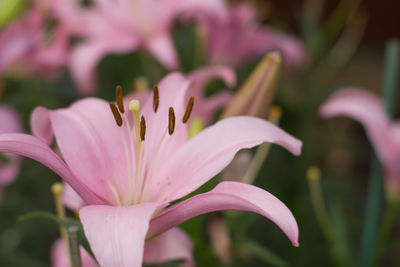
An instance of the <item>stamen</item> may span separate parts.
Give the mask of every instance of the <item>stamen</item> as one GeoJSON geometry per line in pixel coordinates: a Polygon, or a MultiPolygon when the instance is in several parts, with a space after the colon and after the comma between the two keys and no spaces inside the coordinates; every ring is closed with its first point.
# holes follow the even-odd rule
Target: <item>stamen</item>
{"type": "Polygon", "coordinates": [[[123,100],[122,87],[118,85],[116,88],[116,96],[115,96],[118,108],[122,115],[125,112],[123,102],[123,100]]]}
{"type": "Polygon", "coordinates": [[[185,123],[189,120],[194,104],[194,98],[195,97],[191,96],[188,102],[185,113],[183,117],[182,122],[185,123]]]}
{"type": "Polygon", "coordinates": [[[140,135],[141,141],[144,141],[145,140],[146,124],[144,116],[141,116],[140,127],[140,135]]]}
{"type": "Polygon", "coordinates": [[[110,107],[115,120],[118,126],[121,127],[122,125],[122,119],[120,113],[119,113],[117,108],[114,103],[110,102],[110,107]]]}
{"type": "Polygon", "coordinates": [[[159,92],[158,87],[159,86],[155,85],[153,87],[153,106],[154,112],[157,112],[159,104],[159,92]]]}
{"type": "Polygon", "coordinates": [[[173,108],[171,106],[169,109],[169,123],[168,125],[169,135],[172,135],[174,131],[175,127],[175,113],[173,108]]]}

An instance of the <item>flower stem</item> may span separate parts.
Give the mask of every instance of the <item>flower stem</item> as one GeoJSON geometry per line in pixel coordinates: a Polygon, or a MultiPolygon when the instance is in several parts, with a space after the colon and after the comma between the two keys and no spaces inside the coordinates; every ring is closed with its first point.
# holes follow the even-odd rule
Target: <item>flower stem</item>
{"type": "Polygon", "coordinates": [[[398,85],[398,80],[400,60],[400,45],[399,40],[391,40],[386,44],[385,53],[385,66],[384,75],[383,94],[385,106],[386,111],[389,116],[392,116],[394,112],[396,101],[396,92],[398,85]]]}
{"type": "MultiPolygon", "coordinates": [[[[400,61],[400,45],[398,40],[391,40],[386,44],[384,81],[384,96],[385,108],[388,116],[392,116],[395,109],[396,90],[398,86],[398,77],[400,61]]],[[[398,213],[400,209],[400,200],[398,196],[391,195],[390,192],[386,192],[386,198],[388,202],[388,206],[385,212],[383,220],[379,230],[378,245],[375,258],[377,262],[383,254],[389,240],[389,236],[396,221],[398,213]]]]}
{"type": "Polygon", "coordinates": [[[348,257],[345,253],[346,249],[346,245],[343,241],[338,235],[334,228],[335,224],[332,220],[328,213],[325,203],[321,187],[321,170],[317,167],[310,167],[307,171],[307,177],[313,209],[318,223],[323,235],[327,242],[329,246],[330,250],[330,254],[336,266],[351,266],[348,257]]]}
{"type": "Polygon", "coordinates": [[[71,267],[81,267],[81,259],[80,250],[79,239],[78,234],[79,230],[77,226],[72,226],[68,228],[69,246],[69,251],[70,261],[71,267]]]}
{"type": "Polygon", "coordinates": [[[203,28],[199,26],[196,26],[195,31],[194,51],[193,60],[193,69],[195,69],[201,66],[204,62],[202,62],[205,57],[205,50],[204,41],[206,36],[204,35],[206,34],[203,28]]]}
{"type": "Polygon", "coordinates": [[[374,154],[372,165],[371,175],[369,180],[367,201],[364,230],[362,237],[361,257],[360,266],[372,266],[374,255],[378,225],[379,224],[380,208],[382,204],[382,187],[381,166],[379,161],[374,154]]]}
{"type": "Polygon", "coordinates": [[[400,210],[400,199],[396,198],[389,201],[387,210],[386,211],[381,225],[379,231],[378,242],[378,246],[376,256],[376,260],[379,260],[380,256],[382,256],[387,246],[389,238],[390,235],[397,218],[398,218],[398,214],[400,210]]]}
{"type": "Polygon", "coordinates": [[[331,227],[329,221],[329,217],[325,205],[322,193],[320,181],[321,174],[319,169],[316,167],[310,167],[307,171],[307,178],[313,207],[318,223],[327,239],[331,239],[331,227]]]}
{"type": "MultiPolygon", "coordinates": [[[[382,175],[381,166],[375,155],[373,159],[372,172],[370,178],[368,191],[367,204],[364,232],[362,238],[361,257],[360,266],[373,266],[375,246],[377,239],[378,226],[380,214],[380,208],[382,204],[383,193],[382,184],[382,175]]],[[[389,116],[393,114],[395,103],[398,78],[400,52],[398,41],[393,40],[386,43],[385,53],[383,89],[383,97],[386,111],[389,116]]]]}
{"type": "MultiPolygon", "coordinates": [[[[65,208],[63,204],[62,195],[63,195],[64,187],[62,183],[57,182],[52,185],[51,189],[53,194],[57,217],[61,219],[65,219],[66,215],[65,208]]],[[[67,230],[63,227],[60,226],[60,234],[65,244],[65,246],[68,251],[68,235],[67,230]]]]}

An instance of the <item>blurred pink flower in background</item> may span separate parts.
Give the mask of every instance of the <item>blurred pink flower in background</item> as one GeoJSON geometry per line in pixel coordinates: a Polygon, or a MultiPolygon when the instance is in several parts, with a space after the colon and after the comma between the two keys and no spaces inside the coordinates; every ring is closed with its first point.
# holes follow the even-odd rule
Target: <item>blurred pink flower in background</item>
{"type": "Polygon", "coordinates": [[[256,24],[255,11],[251,5],[245,4],[236,4],[230,7],[226,16],[219,17],[202,14],[198,16],[204,27],[207,53],[212,64],[220,64],[236,66],[263,55],[268,51],[275,50],[279,51],[283,57],[284,64],[290,67],[295,67],[306,62],[307,57],[304,45],[296,38],[286,34],[277,31],[267,26],[256,24]]]}
{"type": "MultiPolygon", "coordinates": [[[[180,255],[171,244],[167,255],[150,251],[160,248],[159,244],[173,242],[166,235],[177,225],[193,217],[212,211],[231,209],[256,212],[270,219],[280,227],[294,245],[298,245],[298,229],[296,221],[289,209],[277,198],[260,188],[236,182],[222,182],[209,192],[197,195],[170,206],[171,202],[180,199],[198,188],[225,168],[239,150],[256,146],[264,142],[271,142],[281,145],[296,155],[300,154],[301,142],[267,121],[250,117],[233,117],[221,121],[188,140],[186,125],[182,120],[187,113],[186,96],[191,80],[176,72],[165,77],[159,85],[159,93],[149,99],[139,111],[139,103],[132,101],[129,106],[134,115],[122,112],[123,105],[118,104],[119,112],[115,109],[114,118],[109,109],[109,103],[99,99],[91,98],[80,100],[68,108],[52,111],[39,107],[34,111],[32,119],[32,130],[38,137],[22,134],[0,134],[0,151],[14,153],[32,158],[47,166],[58,174],[76,191],[87,205],[78,210],[86,236],[100,265],[105,266],[141,266],[143,259],[156,262],[162,256],[166,258],[171,254],[180,255]],[[64,161],[47,146],[52,140],[53,133],[64,161]],[[145,118],[146,126],[138,123],[140,114],[145,118]],[[151,250],[146,252],[145,246],[150,246],[151,250]]],[[[177,249],[182,247],[179,241],[177,249]]],[[[119,104],[123,101],[117,98],[119,104]]]]}
{"type": "MultiPolygon", "coordinates": [[[[16,178],[19,173],[21,162],[21,157],[14,154],[1,154],[0,163],[0,202],[2,198],[2,187],[3,187],[11,182],[16,178]]],[[[22,132],[22,127],[18,116],[15,110],[8,106],[1,104],[0,107],[0,121],[1,119],[0,128],[0,134],[9,133],[18,133],[22,132]]]]}
{"type": "Polygon", "coordinates": [[[165,0],[161,1],[153,0],[117,0],[113,1],[103,0],[96,0],[88,7],[83,7],[76,2],[67,0],[57,0],[49,2],[58,18],[71,32],[85,39],[72,51],[70,65],[72,73],[83,94],[91,94],[95,89],[95,83],[96,77],[95,72],[97,64],[105,55],[113,53],[128,53],[142,48],[150,52],[163,65],[170,70],[179,68],[179,64],[172,38],[171,33],[174,20],[181,14],[196,13],[206,13],[210,16],[221,15],[225,9],[224,1],[220,0],[165,0]]]}
{"type": "Polygon", "coordinates": [[[33,9],[0,30],[0,78],[10,66],[18,74],[26,74],[31,75],[38,74],[45,75],[47,77],[56,75],[61,66],[65,66],[68,59],[68,37],[65,28],[61,25],[55,25],[51,30],[46,25],[46,12],[33,9]]]}
{"type": "Polygon", "coordinates": [[[373,94],[362,89],[357,89],[351,88],[349,89],[343,89],[336,92],[320,107],[320,114],[324,117],[331,117],[341,115],[347,116],[358,121],[362,124],[385,170],[386,180],[386,189],[390,196],[398,196],[400,193],[400,123],[397,121],[391,121],[384,111],[382,100],[373,94]]]}

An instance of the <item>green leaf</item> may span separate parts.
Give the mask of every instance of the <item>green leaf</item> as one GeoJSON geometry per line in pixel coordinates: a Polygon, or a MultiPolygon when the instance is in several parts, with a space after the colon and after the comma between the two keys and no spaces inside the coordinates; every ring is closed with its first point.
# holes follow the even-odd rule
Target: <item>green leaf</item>
{"type": "Polygon", "coordinates": [[[39,211],[35,211],[37,212],[32,212],[18,217],[18,221],[22,222],[25,221],[34,219],[45,220],[50,220],[57,224],[61,227],[67,229],[72,226],[74,226],[78,227],[79,231],[79,237],[81,245],[85,248],[92,257],[95,258],[93,253],[90,248],[89,244],[84,234],[83,228],[81,223],[77,220],[72,218],[66,218],[62,219],[51,213],[47,212],[39,211]]]}
{"type": "Polygon", "coordinates": [[[335,202],[332,207],[331,212],[331,220],[333,244],[331,248],[337,264],[339,266],[354,266],[355,262],[352,262],[351,253],[348,237],[348,227],[343,208],[339,203],[335,202]]]}

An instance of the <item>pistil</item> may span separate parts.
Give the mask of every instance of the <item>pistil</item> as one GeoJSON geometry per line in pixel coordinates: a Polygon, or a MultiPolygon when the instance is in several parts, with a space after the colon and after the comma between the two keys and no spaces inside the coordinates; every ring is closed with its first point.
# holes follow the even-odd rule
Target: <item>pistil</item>
{"type": "Polygon", "coordinates": [[[136,143],[137,145],[136,149],[137,155],[137,164],[138,164],[140,156],[141,142],[142,141],[140,138],[140,122],[139,118],[140,102],[137,100],[131,100],[129,104],[129,108],[131,111],[133,116],[134,122],[135,131],[136,137],[136,143]]]}
{"type": "Polygon", "coordinates": [[[137,100],[131,100],[129,104],[129,108],[131,111],[133,116],[134,122],[136,142],[136,160],[137,158],[136,165],[136,172],[134,184],[135,185],[133,197],[133,204],[137,204],[135,203],[140,200],[139,199],[140,191],[142,182],[141,171],[141,156],[140,158],[141,152],[141,142],[144,141],[145,135],[145,125],[144,116],[140,121],[139,118],[140,102],[137,100]]]}

